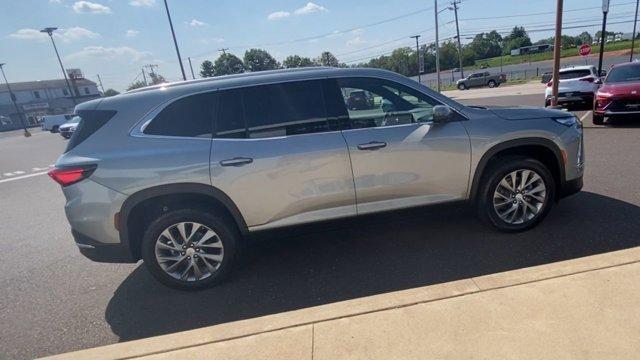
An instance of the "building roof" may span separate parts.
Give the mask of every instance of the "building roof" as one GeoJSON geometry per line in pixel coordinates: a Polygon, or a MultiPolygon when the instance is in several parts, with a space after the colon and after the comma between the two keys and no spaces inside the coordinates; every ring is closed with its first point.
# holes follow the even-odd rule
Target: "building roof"
{"type": "MultiPolygon", "coordinates": [[[[17,91],[31,90],[46,89],[65,88],[67,87],[66,83],[64,79],[54,79],[50,80],[43,80],[23,82],[10,83],[11,91],[17,91]]],[[[74,83],[78,86],[96,85],[96,83],[90,80],[84,79],[74,80],[74,83]]],[[[8,91],[5,83],[0,83],[0,92],[4,92],[8,91]]],[[[73,87],[73,83],[71,84],[73,87]]]]}

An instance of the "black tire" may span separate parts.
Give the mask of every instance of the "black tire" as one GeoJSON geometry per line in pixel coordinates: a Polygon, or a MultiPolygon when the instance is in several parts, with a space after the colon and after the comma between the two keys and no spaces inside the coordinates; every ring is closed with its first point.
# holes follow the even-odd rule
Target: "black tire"
{"type": "Polygon", "coordinates": [[[52,133],[58,133],[59,131],[59,127],[60,126],[56,125],[52,127],[51,132],[52,133]]]}
{"type": "Polygon", "coordinates": [[[493,164],[484,173],[478,191],[476,205],[477,214],[481,221],[489,225],[502,232],[521,232],[532,228],[541,222],[548,213],[552,207],[555,197],[556,184],[552,174],[546,166],[536,159],[518,156],[503,158],[493,164]],[[494,207],[493,202],[494,192],[500,181],[511,172],[522,169],[533,170],[542,178],[546,187],[546,195],[545,200],[539,211],[533,218],[518,224],[509,223],[500,217],[494,207]]]}
{"type": "Polygon", "coordinates": [[[226,279],[232,271],[240,252],[240,235],[234,223],[226,217],[194,209],[181,209],[167,212],[159,217],[149,225],[143,237],[141,251],[143,260],[150,273],[161,283],[169,287],[182,290],[198,290],[207,288],[217,285],[226,279]],[[224,248],[224,256],[217,270],[207,277],[201,280],[186,281],[176,279],[163,270],[156,258],[155,251],[156,242],[164,230],[179,222],[196,222],[202,224],[216,232],[224,248]]]}
{"type": "Polygon", "coordinates": [[[457,88],[462,91],[467,89],[466,85],[463,83],[461,83],[457,85],[457,88]]]}
{"type": "Polygon", "coordinates": [[[548,107],[551,105],[551,101],[548,99],[545,100],[545,105],[543,106],[548,107]]]}
{"type": "Polygon", "coordinates": [[[496,83],[497,84],[494,80],[490,80],[487,84],[489,88],[493,88],[496,87],[496,83]]]}
{"type": "Polygon", "coordinates": [[[603,115],[599,115],[593,114],[592,119],[594,125],[604,125],[604,117],[603,115]]]}

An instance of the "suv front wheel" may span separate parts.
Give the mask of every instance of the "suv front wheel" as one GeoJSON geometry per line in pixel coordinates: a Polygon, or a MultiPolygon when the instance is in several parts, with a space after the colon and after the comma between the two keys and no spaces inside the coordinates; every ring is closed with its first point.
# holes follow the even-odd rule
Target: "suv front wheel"
{"type": "Polygon", "coordinates": [[[555,180],[546,166],[537,160],[530,158],[514,157],[505,159],[490,168],[482,180],[477,207],[478,215],[482,221],[491,225],[500,231],[515,232],[527,230],[537,225],[547,214],[552,207],[555,191],[555,180]]]}
{"type": "Polygon", "coordinates": [[[219,283],[227,276],[233,266],[239,242],[239,235],[236,228],[224,217],[202,211],[189,209],[169,211],[162,215],[150,224],[143,238],[142,245],[142,257],[146,266],[154,277],[162,283],[170,287],[185,290],[195,290],[210,287],[219,283]]]}

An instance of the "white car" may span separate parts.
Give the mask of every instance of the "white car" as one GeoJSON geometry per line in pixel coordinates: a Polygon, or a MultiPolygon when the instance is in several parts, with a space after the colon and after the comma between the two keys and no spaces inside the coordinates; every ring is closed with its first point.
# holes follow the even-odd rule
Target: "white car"
{"type": "MultiPolygon", "coordinates": [[[[558,105],[587,105],[592,106],[595,94],[599,85],[595,82],[599,78],[596,66],[590,65],[588,66],[576,66],[559,69],[558,105]]],[[[552,79],[547,84],[545,91],[545,106],[551,106],[552,88],[552,79]]]]}
{"type": "Polygon", "coordinates": [[[70,139],[74,132],[75,132],[80,121],[80,117],[78,116],[74,116],[70,121],[63,124],[59,126],[59,132],[62,137],[66,139],[70,139]]]}
{"type": "Polygon", "coordinates": [[[58,133],[60,125],[64,124],[73,118],[75,116],[72,114],[62,114],[60,115],[47,115],[43,116],[42,123],[42,131],[49,131],[53,133],[58,133]]]}

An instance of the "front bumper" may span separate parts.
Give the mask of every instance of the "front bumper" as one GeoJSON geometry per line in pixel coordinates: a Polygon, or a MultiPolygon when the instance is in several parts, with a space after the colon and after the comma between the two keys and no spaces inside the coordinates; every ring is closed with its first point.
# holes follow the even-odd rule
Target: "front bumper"
{"type": "Polygon", "coordinates": [[[583,188],[583,178],[581,175],[580,177],[572,180],[566,181],[561,187],[558,192],[558,199],[564,198],[577,193],[583,188]]]}
{"type": "Polygon", "coordinates": [[[72,234],[81,254],[93,261],[109,263],[134,263],[138,261],[132,254],[130,247],[125,244],[120,243],[116,244],[109,244],[101,243],[77,231],[72,229],[72,234]]]}

